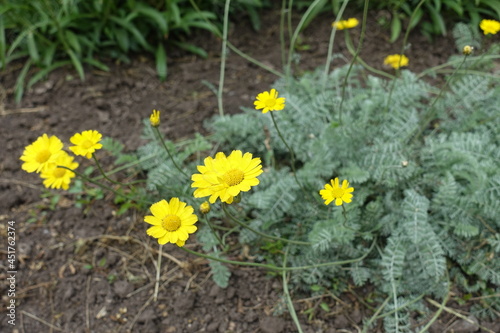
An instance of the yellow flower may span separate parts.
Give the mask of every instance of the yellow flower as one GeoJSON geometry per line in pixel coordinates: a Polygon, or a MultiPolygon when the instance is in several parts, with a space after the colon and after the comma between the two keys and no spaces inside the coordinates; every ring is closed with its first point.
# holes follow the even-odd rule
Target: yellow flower
{"type": "Polygon", "coordinates": [[[50,188],[61,189],[68,190],[71,179],[75,177],[75,173],[68,170],[64,168],[60,168],[57,166],[63,166],[73,170],[74,170],[80,165],[76,162],[73,162],[73,157],[62,151],[62,152],[55,161],[54,165],[42,171],[41,176],[44,180],[43,183],[45,187],[50,188]]]}
{"type": "Polygon", "coordinates": [[[483,31],[484,35],[491,34],[495,34],[500,31],[500,22],[495,20],[493,20],[483,19],[480,23],[480,27],[483,31]]]}
{"type": "Polygon", "coordinates": [[[269,111],[276,111],[283,110],[285,106],[285,97],[278,98],[278,93],[275,89],[271,89],[268,93],[267,91],[261,93],[256,96],[256,101],[254,101],[255,108],[256,110],[263,109],[261,113],[266,113],[269,111]]]}
{"type": "Polygon", "coordinates": [[[350,29],[356,27],[359,23],[359,21],[355,18],[350,18],[347,20],[342,20],[337,22],[333,22],[332,25],[332,27],[336,28],[338,30],[350,29]]]}
{"type": "Polygon", "coordinates": [[[385,65],[389,65],[395,69],[399,69],[401,67],[407,66],[409,62],[409,60],[405,55],[395,54],[394,55],[390,55],[388,56],[384,59],[384,63],[385,65]]]}
{"type": "Polygon", "coordinates": [[[463,54],[467,56],[471,54],[473,50],[473,47],[468,45],[465,45],[463,48],[463,54]]]}
{"type": "Polygon", "coordinates": [[[353,196],[351,193],[355,189],[349,186],[349,182],[343,179],[342,186],[339,185],[339,178],[335,178],[330,181],[330,184],[326,184],[324,189],[320,190],[319,193],[325,202],[325,206],[335,200],[335,205],[339,206],[343,204],[343,202],[350,203],[353,196]]]}
{"type": "Polygon", "coordinates": [[[197,167],[200,174],[193,174],[191,178],[193,182],[191,187],[196,188],[194,196],[198,198],[203,197],[210,196],[209,201],[213,203],[219,198],[226,203],[231,204],[236,196],[241,192],[249,191],[251,187],[259,184],[258,176],[263,172],[260,158],[253,158],[252,153],[247,153],[243,154],[240,150],[234,150],[227,158],[224,153],[220,152],[216,154],[215,159],[211,157],[204,158],[204,164],[197,167]]]}
{"type": "Polygon", "coordinates": [[[150,116],[150,120],[151,126],[156,127],[158,127],[160,123],[160,111],[156,110],[153,110],[151,115],[150,116]]]}
{"type": "Polygon", "coordinates": [[[210,212],[211,208],[210,203],[207,201],[203,202],[200,206],[199,209],[202,214],[208,214],[210,212]]]}
{"type": "Polygon", "coordinates": [[[84,156],[89,159],[90,159],[95,151],[103,147],[99,142],[103,136],[96,130],[88,130],[81,133],[77,133],[69,139],[75,145],[68,148],[76,155],[84,156]]]}
{"type": "Polygon", "coordinates": [[[60,153],[62,152],[63,144],[60,139],[55,136],[50,137],[46,134],[39,137],[30,145],[25,147],[23,154],[20,158],[24,163],[23,163],[21,168],[29,173],[36,172],[38,173],[54,165],[55,161],[60,153]]]}
{"type": "Polygon", "coordinates": [[[162,245],[169,243],[174,243],[181,247],[184,245],[190,234],[194,233],[198,229],[194,224],[198,221],[198,217],[194,213],[192,206],[186,206],[186,203],[182,202],[177,198],[170,198],[170,202],[163,200],[160,201],[151,205],[150,210],[153,215],[144,216],[144,221],[152,225],[153,226],[147,229],[147,234],[158,239],[158,243],[162,245]]]}

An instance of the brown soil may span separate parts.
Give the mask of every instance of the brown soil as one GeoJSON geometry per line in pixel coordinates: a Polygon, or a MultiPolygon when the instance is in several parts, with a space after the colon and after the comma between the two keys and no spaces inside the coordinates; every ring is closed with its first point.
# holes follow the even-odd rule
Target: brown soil
{"type": "MultiPolygon", "coordinates": [[[[74,207],[75,196],[61,191],[62,197],[54,211],[50,209],[38,176],[21,171],[19,158],[24,148],[42,134],[58,135],[65,143],[76,132],[93,129],[121,141],[130,151],[141,145],[141,122],[155,108],[163,111],[161,128],[173,140],[191,137],[195,132],[205,133],[202,121],[218,113],[216,98],[202,80],[218,85],[221,41],[208,33],[201,32],[193,37],[194,43],[208,51],[209,59],[202,59],[173,50],[169,52],[168,81],[160,82],[157,78],[152,60],[138,55],[130,65],[110,63],[111,72],[89,71],[83,83],[70,68],[57,70],[27,93],[20,105],[13,104],[13,87],[20,68],[13,65],[1,74],[1,103],[0,144],[4,149],[0,179],[1,235],[6,237],[7,221],[15,221],[17,258],[19,262],[16,278],[16,327],[7,324],[6,306],[1,306],[0,332],[263,332],[296,332],[295,326],[287,314],[277,315],[281,306],[281,282],[260,270],[231,266],[232,277],[228,289],[218,288],[210,278],[207,262],[191,256],[173,246],[165,246],[158,302],[152,300],[156,270],[157,243],[145,234],[146,226],[142,221],[143,212],[128,211],[125,215],[116,216],[116,208],[110,197],[92,203],[84,210],[74,207]]],[[[313,298],[294,294],[295,303],[304,332],[356,332],[362,325],[362,317],[373,314],[358,302],[370,291],[362,289],[335,299],[328,296],[313,298]],[[327,303],[332,311],[326,313],[318,306],[322,302],[327,303]],[[303,312],[313,308],[311,316],[303,312]]],[[[255,94],[270,88],[276,77],[230,52],[227,63],[224,94],[225,113],[238,113],[240,106],[251,106],[255,94]]],[[[279,46],[279,20],[276,12],[262,14],[262,31],[254,32],[245,18],[232,21],[229,39],[240,49],[275,69],[281,69],[281,56],[279,46]]],[[[409,69],[417,72],[445,61],[455,50],[452,38],[438,38],[430,43],[416,31],[410,35],[409,69]]],[[[325,63],[332,16],[322,14],[302,34],[302,44],[310,48],[300,52],[300,71],[311,70],[325,63]]],[[[401,42],[388,43],[388,31],[377,25],[374,16],[370,21],[361,57],[373,67],[386,70],[381,65],[386,54],[399,53],[401,42]]],[[[342,65],[351,58],[346,51],[342,32],[338,32],[334,52],[344,53],[347,60],[335,59],[334,66],[342,65]]],[[[443,332],[449,325],[460,325],[459,319],[443,315],[433,332],[443,332]]],[[[7,281],[6,246],[3,242],[0,280],[7,281]]],[[[2,284],[2,304],[8,304],[7,284],[2,284]]],[[[352,36],[356,41],[359,30],[353,29],[352,36]]],[[[187,246],[199,248],[192,240],[187,246]]],[[[380,324],[373,332],[381,332],[380,324]]],[[[353,13],[359,19],[362,13],[353,13]]]]}

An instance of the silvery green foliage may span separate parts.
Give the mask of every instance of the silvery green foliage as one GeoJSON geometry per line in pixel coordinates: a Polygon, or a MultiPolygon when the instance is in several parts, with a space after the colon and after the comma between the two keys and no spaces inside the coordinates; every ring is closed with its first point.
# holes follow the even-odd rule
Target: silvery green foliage
{"type": "MultiPolygon", "coordinates": [[[[323,88],[322,72],[313,72],[291,82],[279,81],[274,86],[286,100],[286,109],[274,113],[277,124],[288,143],[293,148],[296,161],[295,166],[301,186],[296,183],[290,167],[291,155],[274,128],[270,115],[248,108],[240,115],[214,118],[208,125],[213,134],[212,138],[223,147],[248,151],[263,159],[265,172],[259,185],[244,195],[242,204],[248,215],[258,220],[252,226],[271,235],[312,242],[312,246],[293,246],[289,249],[288,266],[304,266],[312,264],[350,260],[355,262],[341,266],[328,266],[294,272],[291,277],[296,287],[305,290],[313,283],[329,287],[352,281],[357,285],[372,284],[390,300],[381,315],[399,309],[384,318],[386,332],[411,332],[415,323],[411,313],[420,302],[411,301],[425,294],[442,300],[453,285],[466,292],[493,294],[500,289],[500,125],[500,85],[492,78],[472,74],[455,76],[448,88],[433,106],[434,119],[422,130],[439,87],[433,87],[405,69],[401,72],[388,103],[391,81],[366,75],[357,68],[351,73],[340,115],[342,84],[347,71],[346,67],[331,72],[323,88]],[[317,192],[333,177],[348,179],[355,189],[353,202],[342,207],[324,205],[317,192]]],[[[488,299],[486,308],[477,307],[476,314],[488,317],[500,310],[500,302],[488,299]]],[[[266,240],[244,236],[239,240],[259,245],[266,240]]]]}

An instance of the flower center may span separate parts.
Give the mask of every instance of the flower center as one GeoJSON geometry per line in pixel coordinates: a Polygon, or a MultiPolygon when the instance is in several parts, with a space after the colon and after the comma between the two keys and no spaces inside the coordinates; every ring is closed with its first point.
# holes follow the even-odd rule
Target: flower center
{"type": "Polygon", "coordinates": [[[243,181],[244,177],[244,173],[240,170],[238,169],[234,169],[229,171],[222,176],[222,180],[228,185],[230,186],[234,186],[239,184],[243,181]]]}
{"type": "Polygon", "coordinates": [[[54,177],[57,178],[61,178],[65,175],[66,169],[62,168],[58,168],[56,167],[53,173],[54,177]]]}
{"type": "Polygon", "coordinates": [[[81,145],[84,149],[88,149],[93,146],[93,145],[92,141],[88,140],[86,140],[82,142],[81,145]]]}
{"type": "Polygon", "coordinates": [[[345,194],[345,190],[341,188],[333,188],[332,190],[332,194],[334,198],[343,198],[341,197],[345,194]]]}
{"type": "Polygon", "coordinates": [[[268,107],[274,107],[276,103],[276,99],[272,98],[270,98],[265,101],[265,105],[268,107]]]}
{"type": "Polygon", "coordinates": [[[48,161],[51,155],[50,151],[48,150],[41,150],[36,156],[36,161],[39,163],[44,163],[48,161]]]}
{"type": "Polygon", "coordinates": [[[162,221],[162,226],[165,230],[170,231],[174,231],[178,230],[181,224],[181,219],[176,215],[168,215],[164,217],[162,221]]]}

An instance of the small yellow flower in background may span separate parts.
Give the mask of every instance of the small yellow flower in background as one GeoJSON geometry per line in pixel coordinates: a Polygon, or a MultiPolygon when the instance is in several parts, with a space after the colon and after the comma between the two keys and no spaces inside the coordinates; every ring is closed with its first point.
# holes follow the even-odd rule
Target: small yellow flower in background
{"type": "Polygon", "coordinates": [[[55,164],[41,172],[41,176],[44,180],[43,183],[45,187],[50,188],[61,189],[68,190],[72,178],[75,177],[75,173],[68,170],[64,168],[60,168],[57,166],[63,166],[73,170],[75,170],[79,165],[78,163],[73,161],[74,158],[66,153],[67,152],[62,151],[62,152],[55,161],[55,164]]]}
{"type": "Polygon", "coordinates": [[[88,130],[81,133],[77,133],[69,139],[75,145],[68,148],[76,155],[84,156],[89,159],[90,159],[95,151],[103,147],[99,142],[103,136],[96,130],[88,130]]]}
{"type": "Polygon", "coordinates": [[[338,30],[350,29],[356,27],[359,23],[359,21],[355,18],[350,18],[347,20],[342,20],[337,22],[333,22],[332,25],[332,27],[336,28],[338,30]]]}
{"type": "Polygon", "coordinates": [[[194,233],[198,229],[194,224],[198,221],[198,217],[193,213],[194,209],[178,199],[174,197],[168,203],[165,199],[151,205],[150,210],[153,215],[144,216],[144,221],[152,225],[153,226],[147,229],[148,235],[158,239],[158,243],[161,245],[168,243],[174,243],[181,247],[184,245],[190,234],[194,233]]]}
{"type": "Polygon", "coordinates": [[[203,202],[200,206],[199,209],[202,214],[208,214],[210,212],[211,208],[210,203],[207,201],[203,202]]]}
{"type": "Polygon", "coordinates": [[[231,204],[236,196],[241,192],[249,191],[251,187],[259,184],[258,176],[263,172],[260,158],[253,158],[252,153],[247,153],[243,154],[240,150],[234,150],[227,158],[224,153],[220,152],[216,154],[215,158],[209,157],[205,158],[204,164],[197,167],[199,174],[193,174],[191,178],[193,182],[192,187],[196,189],[193,196],[197,198],[210,196],[209,202],[214,203],[219,198],[226,203],[231,204]]]}
{"type": "Polygon", "coordinates": [[[266,113],[269,111],[276,111],[283,110],[285,106],[285,97],[278,98],[278,93],[275,89],[271,89],[268,93],[267,91],[261,93],[256,96],[256,101],[254,101],[255,108],[256,110],[263,109],[261,113],[266,113]]]}
{"type": "Polygon", "coordinates": [[[474,48],[471,46],[467,45],[463,47],[463,51],[462,51],[465,56],[466,54],[466,56],[471,54],[474,48]]]}
{"type": "Polygon", "coordinates": [[[326,184],[324,189],[320,190],[319,193],[325,202],[325,206],[329,204],[335,200],[335,205],[339,206],[343,204],[343,202],[350,203],[353,196],[351,193],[355,188],[349,187],[349,183],[347,180],[343,180],[341,187],[339,183],[339,177],[331,180],[330,184],[326,184]]]}
{"type": "Polygon", "coordinates": [[[480,27],[483,31],[484,35],[491,34],[495,34],[499,32],[500,30],[500,22],[495,20],[493,20],[483,19],[480,23],[480,27]]]}
{"type": "Polygon", "coordinates": [[[385,65],[389,65],[395,69],[400,69],[398,68],[406,66],[409,64],[409,60],[405,55],[395,54],[394,55],[390,55],[388,56],[384,59],[384,63],[385,65]]]}
{"type": "Polygon", "coordinates": [[[150,120],[151,126],[156,127],[158,127],[160,123],[160,111],[156,110],[153,110],[151,115],[150,116],[150,120]]]}
{"type": "Polygon", "coordinates": [[[46,134],[39,137],[30,145],[26,146],[22,156],[19,158],[24,162],[21,168],[30,173],[35,172],[39,173],[46,169],[54,165],[55,161],[60,153],[62,153],[63,144],[61,140],[55,136],[50,137],[46,134]]]}

